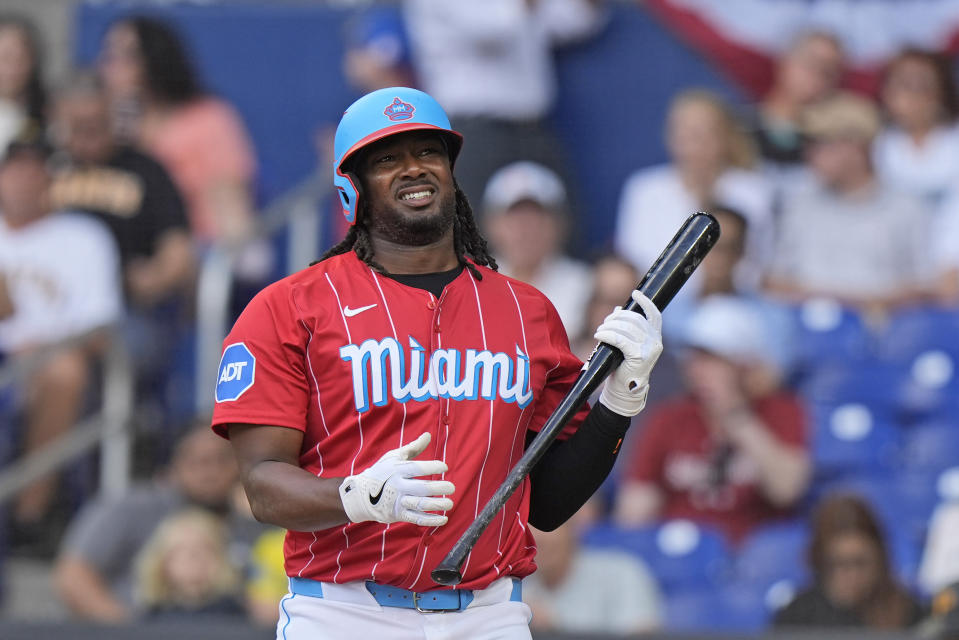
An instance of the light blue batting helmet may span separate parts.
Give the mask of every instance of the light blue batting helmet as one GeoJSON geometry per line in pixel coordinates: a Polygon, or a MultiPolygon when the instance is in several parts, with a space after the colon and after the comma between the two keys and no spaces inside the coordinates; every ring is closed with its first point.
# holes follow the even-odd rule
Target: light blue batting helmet
{"type": "Polygon", "coordinates": [[[346,110],[337,127],[334,143],[334,183],[340,197],[345,217],[351,225],[355,222],[359,195],[355,178],[349,170],[348,162],[355,153],[372,143],[398,133],[415,130],[433,130],[441,133],[445,139],[452,166],[462,146],[462,136],[452,129],[446,113],[434,98],[419,90],[403,87],[394,87],[374,91],[357,100],[346,110]]]}

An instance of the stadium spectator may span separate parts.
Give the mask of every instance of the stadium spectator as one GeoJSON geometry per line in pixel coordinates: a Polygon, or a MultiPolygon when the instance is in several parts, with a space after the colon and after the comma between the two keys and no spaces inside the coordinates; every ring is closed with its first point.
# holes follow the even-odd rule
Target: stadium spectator
{"type": "Polygon", "coordinates": [[[688,392],[653,409],[632,445],[634,449],[614,506],[614,519],[623,526],[636,526],[679,517],[716,528],[735,544],[760,525],[788,514],[807,489],[811,468],[807,450],[805,416],[798,397],[780,388],[775,364],[770,357],[770,337],[761,316],[752,305],[736,297],[714,296],[701,303],[687,324],[681,364],[688,392]]]}
{"type": "Polygon", "coordinates": [[[413,87],[417,86],[411,58],[410,44],[401,12],[397,6],[371,6],[360,11],[347,22],[345,32],[345,49],[343,59],[344,74],[352,86],[365,93],[383,88],[400,86],[413,87]]]}
{"type": "Polygon", "coordinates": [[[112,25],[103,41],[98,69],[110,99],[116,126],[122,135],[160,161],[170,173],[183,196],[194,237],[202,244],[223,243],[234,245],[248,240],[254,232],[252,192],[256,167],[252,146],[242,121],[232,106],[204,90],[179,37],[171,26],[156,18],[136,16],[121,19],[112,25]]]}
{"type": "Polygon", "coordinates": [[[412,47],[414,66],[423,90],[436,98],[449,115],[455,129],[473,142],[465,147],[457,160],[456,172],[458,183],[472,202],[479,202],[488,179],[498,168],[515,161],[526,159],[546,165],[564,177],[564,182],[571,184],[561,145],[546,120],[556,98],[556,81],[553,57],[553,47],[584,40],[596,34],[604,23],[599,0],[490,0],[480,3],[439,0],[403,0],[404,15],[412,47]]]}
{"type": "Polygon", "coordinates": [[[221,519],[207,511],[194,508],[171,514],[158,526],[136,557],[136,598],[144,617],[149,620],[195,620],[198,616],[213,617],[243,617],[245,613],[240,597],[242,583],[239,568],[233,564],[228,551],[229,535],[221,519]]]}
{"type": "Polygon", "coordinates": [[[959,100],[951,62],[945,55],[914,48],[904,50],[890,62],[886,70],[882,87],[882,102],[889,121],[874,143],[874,155],[878,175],[889,183],[922,199],[925,205],[924,213],[930,220],[931,228],[929,242],[936,293],[940,301],[953,305],[959,303],[959,125],[955,122],[959,116],[959,100]]]}
{"type": "Polygon", "coordinates": [[[567,234],[570,216],[566,190],[558,175],[543,165],[521,160],[501,168],[490,178],[483,197],[484,220],[488,237],[501,273],[533,285],[547,296],[556,308],[568,334],[574,336],[579,333],[583,322],[583,311],[590,293],[592,275],[589,266],[564,254],[562,248],[567,234]]]}
{"type": "Polygon", "coordinates": [[[111,130],[108,101],[95,77],[81,74],[76,76],[54,96],[52,114],[52,128],[64,153],[55,173],[51,193],[55,208],[85,212],[104,222],[112,231],[120,253],[128,302],[136,309],[146,309],[192,290],[195,267],[195,259],[183,202],[169,175],[156,161],[132,148],[118,143],[111,130]]]}
{"type": "MultiPolygon", "coordinates": [[[[21,363],[25,375],[20,382],[25,426],[21,444],[25,454],[34,453],[63,434],[76,422],[82,411],[93,362],[104,344],[93,334],[117,321],[122,310],[116,249],[107,229],[100,223],[74,213],[52,212],[47,195],[50,181],[46,163],[51,149],[39,137],[28,136],[10,142],[0,163],[0,272],[6,280],[12,313],[0,322],[0,352],[21,363]]],[[[51,550],[59,529],[55,501],[58,479],[52,473],[29,485],[18,497],[13,514],[14,545],[26,552],[44,554],[51,550]]]]}
{"type": "Polygon", "coordinates": [[[923,608],[894,578],[885,541],[878,522],[869,505],[855,495],[832,494],[820,501],[812,516],[812,534],[807,557],[813,577],[813,585],[801,592],[787,605],[776,613],[774,621],[775,626],[804,627],[852,627],[878,629],[905,629],[922,620],[923,608]]]}
{"type": "Polygon", "coordinates": [[[187,506],[200,506],[218,514],[228,514],[232,491],[237,481],[236,464],[229,445],[209,432],[209,428],[198,426],[186,434],[176,446],[166,479],[140,485],[118,499],[101,498],[86,504],[71,524],[63,541],[54,574],[56,590],[72,613],[79,618],[105,623],[128,621],[133,612],[133,559],[162,521],[169,515],[187,506]]]}
{"type": "Polygon", "coordinates": [[[936,593],[959,581],[959,518],[959,502],[948,500],[939,504],[934,511],[929,523],[917,581],[924,592],[929,594],[936,593]]]}
{"type": "Polygon", "coordinates": [[[552,532],[534,531],[537,548],[537,571],[524,580],[524,600],[532,611],[531,628],[535,631],[550,631],[574,634],[636,634],[655,630],[662,625],[663,605],[661,593],[654,577],[639,557],[621,550],[597,549],[582,546],[580,541],[581,527],[579,517],[575,516],[552,532]]]}
{"type": "Polygon", "coordinates": [[[25,18],[12,15],[1,15],[0,20],[0,150],[5,149],[9,143],[25,131],[35,134],[43,130],[45,123],[45,92],[42,76],[42,54],[39,36],[35,27],[25,18]]]}
{"type": "Polygon", "coordinates": [[[889,62],[884,75],[881,96],[888,124],[877,137],[874,144],[874,156],[878,177],[892,186],[922,198],[930,210],[939,205],[947,192],[959,185],[959,127],[955,126],[959,112],[959,100],[950,60],[943,55],[918,49],[906,49],[889,62]]]}
{"type": "MultiPolygon", "coordinates": [[[[758,282],[760,266],[766,261],[769,241],[772,190],[765,178],[754,170],[756,159],[754,144],[727,104],[715,94],[702,90],[689,90],[678,95],[670,105],[666,127],[666,142],[672,163],[639,170],[628,178],[622,190],[615,232],[615,248],[643,273],[648,269],[685,219],[692,213],[713,202],[721,202],[734,207],[746,216],[752,229],[744,273],[747,277],[742,286],[755,286],[758,282]]],[[[675,308],[691,304],[701,285],[701,274],[695,274],[672,303],[671,314],[664,315],[666,338],[676,337],[675,308]]]]}
{"type": "Polygon", "coordinates": [[[801,116],[806,107],[826,97],[837,89],[842,76],[844,62],[842,44],[834,34],[821,31],[810,31],[800,34],[778,60],[772,86],[758,105],[753,125],[759,152],[764,159],[776,166],[788,168],[803,164],[803,138],[801,128],[801,116]]]}
{"type": "Polygon", "coordinates": [[[804,128],[809,138],[808,163],[817,180],[805,188],[794,192],[784,202],[776,250],[767,275],[767,287],[770,292],[789,300],[801,300],[816,296],[825,296],[864,310],[881,311],[920,300],[928,291],[927,222],[918,200],[877,180],[871,160],[870,146],[879,129],[879,117],[875,105],[863,98],[845,92],[821,102],[806,111],[804,128]]]}

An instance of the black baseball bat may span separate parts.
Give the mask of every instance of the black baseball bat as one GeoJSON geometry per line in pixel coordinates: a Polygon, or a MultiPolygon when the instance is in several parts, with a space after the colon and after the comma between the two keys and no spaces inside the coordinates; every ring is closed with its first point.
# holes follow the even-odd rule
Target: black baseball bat
{"type": "MultiPolygon", "coordinates": [[[[608,375],[623,361],[623,355],[618,349],[605,343],[599,343],[572,387],[550,416],[506,478],[469,527],[462,535],[444,559],[431,573],[432,580],[443,585],[456,585],[462,580],[461,567],[479,538],[568,422],[608,375]]],[[[653,302],[662,311],[674,297],[718,239],[721,230],[717,220],[707,212],[696,212],[688,218],[640,282],[637,288],[653,302]]],[[[630,298],[623,308],[642,313],[641,307],[630,298]]]]}

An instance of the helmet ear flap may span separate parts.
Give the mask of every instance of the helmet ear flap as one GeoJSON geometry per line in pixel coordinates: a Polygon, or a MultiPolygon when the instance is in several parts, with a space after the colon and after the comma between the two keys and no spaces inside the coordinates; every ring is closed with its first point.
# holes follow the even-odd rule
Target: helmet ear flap
{"type": "Polygon", "coordinates": [[[338,171],[335,175],[334,180],[334,184],[338,194],[344,215],[350,225],[355,223],[358,210],[358,204],[360,197],[360,182],[352,172],[342,172],[338,171]]]}

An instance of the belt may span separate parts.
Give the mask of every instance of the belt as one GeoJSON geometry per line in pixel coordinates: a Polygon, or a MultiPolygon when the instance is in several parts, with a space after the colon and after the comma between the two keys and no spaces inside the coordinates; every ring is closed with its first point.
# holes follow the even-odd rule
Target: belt
{"type": "MultiPolygon", "coordinates": [[[[367,580],[364,585],[376,602],[382,606],[412,609],[425,613],[440,612],[461,611],[468,607],[474,599],[474,591],[462,589],[436,590],[417,592],[388,585],[383,585],[367,580]]],[[[290,577],[290,593],[320,598],[324,598],[322,583],[311,579],[290,577]]],[[[522,602],[522,582],[518,579],[513,579],[513,586],[509,601],[522,602]]]]}

